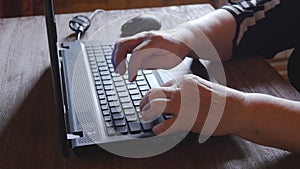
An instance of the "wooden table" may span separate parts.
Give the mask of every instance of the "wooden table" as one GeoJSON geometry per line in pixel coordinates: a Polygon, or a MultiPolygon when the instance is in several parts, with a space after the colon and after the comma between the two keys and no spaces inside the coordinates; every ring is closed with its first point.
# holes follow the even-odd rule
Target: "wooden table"
{"type": "MultiPolygon", "coordinates": [[[[0,124],[0,169],[35,168],[41,169],[66,168],[76,169],[81,168],[91,169],[98,168],[104,169],[111,168],[192,168],[297,168],[300,160],[299,155],[273,148],[261,146],[233,136],[215,137],[202,144],[193,141],[182,143],[164,154],[149,158],[141,159],[124,158],[105,152],[95,155],[80,157],[74,155],[65,159],[61,154],[59,148],[58,122],[54,102],[50,71],[50,65],[44,19],[43,15],[33,17],[25,17],[0,20],[0,124]]],[[[259,92],[299,101],[300,96],[280,75],[260,57],[250,57],[224,63],[228,86],[248,92],[259,92]]],[[[214,9],[209,5],[192,5],[184,6],[132,10],[110,11],[97,15],[91,28],[83,39],[104,38],[118,38],[120,25],[127,20],[117,18],[123,17],[128,18],[141,12],[158,12],[163,19],[164,29],[169,28],[180,22],[200,17],[214,9]],[[105,24],[111,22],[116,24],[105,24]]],[[[68,36],[72,33],[68,27],[68,20],[76,14],[58,15],[57,20],[60,41],[73,41],[75,36],[68,36]]]]}

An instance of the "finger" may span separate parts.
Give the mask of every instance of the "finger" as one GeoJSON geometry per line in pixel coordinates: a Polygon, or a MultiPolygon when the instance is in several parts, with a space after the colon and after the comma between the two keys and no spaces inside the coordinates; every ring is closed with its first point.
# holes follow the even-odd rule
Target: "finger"
{"type": "Polygon", "coordinates": [[[167,120],[166,120],[156,125],[152,128],[152,131],[157,135],[166,135],[179,130],[177,127],[173,126],[172,126],[176,119],[177,118],[172,118],[167,120]]]}
{"type": "Polygon", "coordinates": [[[197,86],[200,94],[205,95],[209,95],[207,96],[211,95],[212,91],[212,85],[216,85],[204,79],[199,77],[198,79],[197,77],[197,86]]]}
{"type": "Polygon", "coordinates": [[[162,87],[170,87],[176,85],[177,85],[177,80],[175,79],[173,79],[169,81],[162,85],[162,87]]]}
{"type": "MultiPolygon", "coordinates": [[[[127,38],[120,39],[120,40],[116,42],[112,53],[112,62],[115,70],[119,73],[118,71],[118,67],[121,62],[126,63],[126,61],[127,53],[131,53],[132,50],[146,39],[148,37],[139,35],[140,36],[135,36],[127,38]]],[[[126,66],[126,64],[122,64],[121,66],[126,66]]],[[[119,68],[122,69],[121,67],[119,68]]]]}
{"type": "MultiPolygon", "coordinates": [[[[131,81],[135,80],[134,78],[137,74],[137,72],[141,67],[144,63],[146,61],[154,55],[155,55],[158,44],[159,46],[158,42],[153,42],[152,40],[148,39],[149,40],[145,40],[137,46],[137,47],[133,49],[128,65],[128,69],[129,81],[131,81]]],[[[151,66],[146,68],[144,67],[142,68],[147,69],[151,69],[155,67],[151,67],[152,65],[151,66]]]]}
{"type": "Polygon", "coordinates": [[[156,88],[149,90],[140,102],[140,109],[142,110],[147,103],[149,103],[149,101],[157,98],[172,98],[170,97],[174,94],[175,90],[171,88],[163,87],[159,87],[161,88],[156,88]]]}
{"type": "Polygon", "coordinates": [[[178,113],[180,105],[176,104],[176,102],[169,99],[162,98],[158,98],[158,99],[151,100],[148,104],[147,103],[141,113],[143,119],[146,120],[154,120],[154,119],[162,114],[171,114],[176,116],[178,113]]]}

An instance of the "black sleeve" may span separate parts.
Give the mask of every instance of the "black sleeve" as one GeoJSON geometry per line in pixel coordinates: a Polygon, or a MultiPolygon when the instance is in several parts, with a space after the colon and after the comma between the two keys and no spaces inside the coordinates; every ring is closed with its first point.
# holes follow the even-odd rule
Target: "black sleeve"
{"type": "Polygon", "coordinates": [[[236,18],[236,33],[233,42],[233,57],[239,57],[255,55],[259,55],[268,58],[274,57],[276,53],[286,49],[293,48],[299,44],[300,36],[300,0],[243,0],[234,4],[223,6],[222,8],[230,12],[236,18]]]}

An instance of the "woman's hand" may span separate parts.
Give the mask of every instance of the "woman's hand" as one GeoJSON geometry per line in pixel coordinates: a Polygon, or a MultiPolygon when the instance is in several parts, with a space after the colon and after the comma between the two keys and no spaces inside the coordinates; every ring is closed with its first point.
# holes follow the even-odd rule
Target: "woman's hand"
{"type": "Polygon", "coordinates": [[[158,68],[165,69],[169,69],[174,67],[180,63],[185,57],[191,53],[191,49],[182,42],[176,36],[184,36],[185,35],[180,35],[174,30],[169,30],[167,31],[159,31],[143,32],[138,34],[131,37],[121,39],[116,42],[114,49],[112,58],[112,62],[114,66],[117,73],[124,74],[126,71],[126,62],[127,54],[131,52],[131,56],[128,65],[129,80],[132,81],[134,80],[138,70],[143,69],[154,69],[158,68]]]}
{"type": "Polygon", "coordinates": [[[163,87],[150,90],[143,99],[140,104],[143,118],[147,120],[154,118],[161,114],[172,114],[173,118],[164,121],[153,128],[153,132],[156,134],[165,134],[181,130],[188,130],[197,133],[219,135],[224,135],[232,133],[234,131],[237,124],[238,112],[242,111],[243,107],[241,106],[244,99],[245,94],[241,92],[228,88],[224,86],[212,83],[194,75],[187,75],[166,83],[163,87]],[[204,126],[206,129],[202,130],[204,126]],[[212,129],[211,133],[208,132],[212,129]]]}

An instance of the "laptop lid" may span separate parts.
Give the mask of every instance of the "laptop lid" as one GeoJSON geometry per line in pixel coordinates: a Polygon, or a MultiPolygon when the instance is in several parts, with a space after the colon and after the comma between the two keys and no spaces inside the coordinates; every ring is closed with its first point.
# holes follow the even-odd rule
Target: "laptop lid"
{"type": "Polygon", "coordinates": [[[63,98],[64,98],[62,85],[61,74],[61,63],[59,57],[57,45],[57,34],[54,9],[53,2],[53,0],[44,0],[44,12],[47,30],[48,43],[49,47],[51,66],[52,80],[57,110],[59,123],[59,133],[61,142],[61,147],[60,147],[63,155],[65,156],[69,156],[67,138],[66,128],[65,121],[65,115],[64,102],[63,98]]]}

